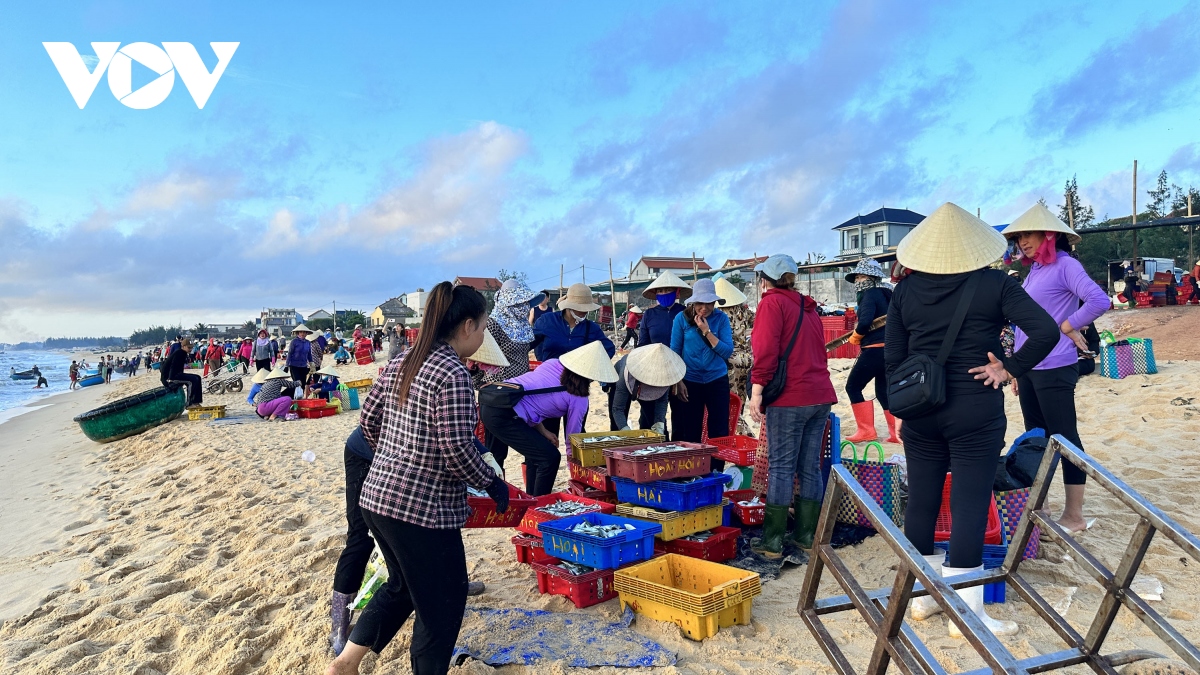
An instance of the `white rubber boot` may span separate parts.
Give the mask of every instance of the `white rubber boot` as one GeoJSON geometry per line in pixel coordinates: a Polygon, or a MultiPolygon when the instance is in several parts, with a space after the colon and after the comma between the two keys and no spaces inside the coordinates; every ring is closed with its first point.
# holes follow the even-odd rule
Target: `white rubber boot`
{"type": "MultiPolygon", "coordinates": [[[[975,586],[974,587],[958,590],[958,594],[989,630],[997,636],[1009,636],[1014,635],[1019,631],[1018,623],[994,619],[986,613],[984,601],[984,586],[975,586]]],[[[948,581],[959,575],[982,570],[982,565],[973,569],[943,567],[943,577],[948,581]]],[[[963,635],[955,623],[951,621],[947,623],[950,637],[962,639],[963,635]]]]}
{"type": "MultiPolygon", "coordinates": [[[[923,621],[943,611],[936,601],[931,596],[922,596],[912,600],[909,605],[910,617],[915,621],[923,621]]],[[[931,566],[936,574],[941,576],[946,553],[939,551],[937,553],[927,556],[922,556],[927,564],[931,566]]]]}

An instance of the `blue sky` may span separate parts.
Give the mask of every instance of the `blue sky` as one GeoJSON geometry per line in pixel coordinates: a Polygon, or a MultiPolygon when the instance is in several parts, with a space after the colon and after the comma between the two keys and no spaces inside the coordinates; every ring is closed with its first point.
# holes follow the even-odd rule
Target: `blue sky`
{"type": "MultiPolygon", "coordinates": [[[[609,256],[619,274],[641,255],[701,255],[714,262],[758,252],[833,253],[832,225],[885,204],[928,212],[945,200],[980,210],[988,222],[1004,223],[1043,196],[1056,205],[1064,180],[1077,173],[1083,197],[1100,215],[1129,213],[1131,161],[1138,159],[1143,190],[1164,167],[1180,185],[1200,184],[1195,91],[1196,3],[856,2],[365,3],[348,9],[321,3],[30,3],[8,12],[0,31],[0,261],[0,341],[83,334],[122,334],[154,322],[241,321],[265,306],[373,306],[388,297],[458,275],[492,276],[499,268],[523,270],[531,280],[556,285],[559,266],[588,266],[588,279],[604,279],[609,256]],[[92,41],[193,42],[210,69],[216,63],[209,41],[241,42],[204,109],[197,109],[178,77],[168,99],[149,111],[126,108],[101,80],[84,110],[78,110],[42,44],[67,40],[89,55],[92,41]]],[[[134,88],[152,79],[135,67],[134,88]]]]}

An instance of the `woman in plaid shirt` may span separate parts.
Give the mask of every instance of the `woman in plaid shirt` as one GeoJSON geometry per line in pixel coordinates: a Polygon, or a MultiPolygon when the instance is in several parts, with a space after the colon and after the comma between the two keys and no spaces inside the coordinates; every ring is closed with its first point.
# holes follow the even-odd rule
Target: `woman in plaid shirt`
{"type": "Polygon", "coordinates": [[[412,671],[417,675],[446,673],[462,621],[468,583],[461,529],[469,515],[466,486],[486,489],[502,513],[508,506],[508,488],[475,448],[473,431],[476,424],[474,389],[463,359],[476,352],[484,340],[486,300],[473,288],[442,282],[430,294],[418,341],[402,358],[389,362],[362,407],[360,424],[364,438],[376,451],[359,500],[362,514],[388,566],[389,581],[377,590],[355,626],[343,651],[327,668],[327,675],[355,673],[368,651],[381,652],[415,610],[417,614],[410,650],[412,671]]]}

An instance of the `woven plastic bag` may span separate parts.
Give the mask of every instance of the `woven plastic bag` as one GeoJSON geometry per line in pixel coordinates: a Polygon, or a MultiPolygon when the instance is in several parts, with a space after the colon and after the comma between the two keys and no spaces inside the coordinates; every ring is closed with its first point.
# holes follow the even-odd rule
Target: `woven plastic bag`
{"type": "Polygon", "coordinates": [[[1132,348],[1127,341],[1122,340],[1116,343],[1102,345],[1100,353],[1101,369],[1101,375],[1113,379],[1121,379],[1135,373],[1135,363],[1132,348]]]}
{"type": "MultiPolygon", "coordinates": [[[[868,443],[864,449],[863,459],[857,457],[857,447],[849,441],[842,441],[842,448],[848,445],[852,448],[852,457],[848,460],[843,456],[841,462],[889,517],[895,525],[902,526],[903,514],[901,501],[901,468],[894,464],[885,463],[882,445],[877,442],[868,443]],[[873,461],[868,457],[873,446],[877,451],[878,461],[873,461]]],[[[838,509],[837,521],[864,527],[872,527],[871,523],[850,498],[848,494],[843,496],[838,509]]]]}
{"type": "Polygon", "coordinates": [[[1158,372],[1153,351],[1153,343],[1151,339],[1129,338],[1128,341],[1132,358],[1134,374],[1155,374],[1158,372]]]}
{"type": "MultiPolygon", "coordinates": [[[[1014,539],[1017,527],[1026,507],[1031,492],[1031,488],[1022,488],[1014,490],[993,493],[1001,521],[1006,541],[1011,543],[1014,539]]],[[[1031,536],[1023,555],[1023,559],[1027,560],[1036,559],[1040,546],[1040,527],[1034,526],[1031,536]]]]}

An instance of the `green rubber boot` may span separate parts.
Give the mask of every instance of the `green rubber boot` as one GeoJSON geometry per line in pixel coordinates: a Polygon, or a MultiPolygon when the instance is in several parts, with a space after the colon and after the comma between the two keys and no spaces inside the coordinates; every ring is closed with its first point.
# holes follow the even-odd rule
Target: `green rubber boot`
{"type": "Polygon", "coordinates": [[[752,550],[756,553],[770,559],[777,559],[782,556],[783,540],[786,530],[789,508],[788,506],[767,505],[765,511],[765,519],[763,529],[763,537],[752,544],[752,550]]]}
{"type": "Polygon", "coordinates": [[[796,498],[794,505],[796,516],[796,527],[793,534],[793,539],[800,548],[807,551],[812,548],[815,534],[823,502],[796,498]]]}

